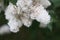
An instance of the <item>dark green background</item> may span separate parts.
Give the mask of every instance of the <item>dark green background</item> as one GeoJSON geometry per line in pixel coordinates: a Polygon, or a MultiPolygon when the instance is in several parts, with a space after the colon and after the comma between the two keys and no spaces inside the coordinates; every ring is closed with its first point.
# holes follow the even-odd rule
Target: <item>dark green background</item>
{"type": "MultiPolygon", "coordinates": [[[[60,0],[51,0],[49,1],[53,4],[51,6],[46,9],[48,10],[50,15],[51,15],[51,22],[52,23],[48,24],[47,28],[39,28],[38,24],[39,26],[39,23],[35,20],[34,20],[31,26],[30,27],[30,28],[25,27],[24,25],[21,27],[19,32],[17,33],[13,33],[2,35],[0,35],[0,40],[60,40],[60,0]]],[[[2,9],[2,12],[0,14],[0,26],[4,24],[7,24],[8,21],[6,20],[4,15],[4,11],[2,9]]],[[[8,4],[9,2],[10,1],[14,4],[15,4],[17,0],[5,0],[4,1],[5,8],[8,4]]]]}

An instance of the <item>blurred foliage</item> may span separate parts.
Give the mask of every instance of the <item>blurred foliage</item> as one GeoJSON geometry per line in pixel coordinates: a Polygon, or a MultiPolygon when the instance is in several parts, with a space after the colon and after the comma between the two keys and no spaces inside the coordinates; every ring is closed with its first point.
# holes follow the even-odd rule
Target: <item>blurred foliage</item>
{"type": "MultiPolygon", "coordinates": [[[[48,24],[47,28],[41,28],[40,29],[39,24],[35,19],[33,22],[30,28],[25,27],[24,25],[21,27],[19,32],[15,34],[15,33],[8,34],[0,36],[0,40],[60,40],[60,0],[51,0],[49,1],[53,4],[51,6],[46,9],[48,10],[50,15],[51,15],[51,23],[48,24]]],[[[7,19],[6,21],[4,14],[4,12],[3,10],[0,14],[0,26],[7,23],[7,19]]],[[[13,3],[14,4],[18,1],[16,0],[4,0],[4,2],[5,8],[9,3],[9,1],[13,3]]]]}
{"type": "Polygon", "coordinates": [[[16,4],[17,0],[9,0],[9,2],[13,2],[11,3],[16,4]]]}

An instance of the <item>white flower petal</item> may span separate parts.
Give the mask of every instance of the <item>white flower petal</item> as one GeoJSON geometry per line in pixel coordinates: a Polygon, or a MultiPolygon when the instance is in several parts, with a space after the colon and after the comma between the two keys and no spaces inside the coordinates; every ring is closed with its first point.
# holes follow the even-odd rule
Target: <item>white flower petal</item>
{"type": "Polygon", "coordinates": [[[40,0],[40,4],[41,4],[46,8],[51,5],[50,1],[48,0],[40,0]]]}
{"type": "Polygon", "coordinates": [[[12,17],[16,14],[17,14],[16,6],[11,3],[9,3],[9,4],[5,11],[5,15],[7,20],[9,20],[13,18],[15,17],[12,17]]]}
{"type": "Polygon", "coordinates": [[[22,9],[22,11],[26,11],[27,10],[28,12],[28,6],[29,8],[32,4],[32,0],[18,0],[16,4],[16,5],[22,9]]]}
{"type": "Polygon", "coordinates": [[[19,31],[19,29],[22,25],[21,21],[19,20],[13,19],[15,20],[10,20],[8,23],[9,27],[10,25],[10,30],[11,32],[15,32],[15,33],[19,31]]]}
{"type": "Polygon", "coordinates": [[[50,17],[51,18],[47,11],[46,11],[42,5],[38,6],[36,6],[33,13],[32,12],[31,16],[32,14],[31,19],[35,19],[39,22],[47,25],[50,21],[50,17]]]}
{"type": "Polygon", "coordinates": [[[51,18],[47,11],[43,8],[42,7],[44,6],[39,5],[41,6],[37,7],[36,11],[38,12],[36,13],[40,15],[37,15],[36,20],[42,23],[48,24],[50,22],[50,18],[51,18]]]}
{"type": "Polygon", "coordinates": [[[21,17],[22,22],[26,27],[30,27],[32,23],[32,20],[24,17],[21,17]]]}
{"type": "Polygon", "coordinates": [[[44,6],[44,8],[46,8],[51,5],[50,1],[48,0],[33,0],[33,5],[36,5],[40,4],[44,6]]]}

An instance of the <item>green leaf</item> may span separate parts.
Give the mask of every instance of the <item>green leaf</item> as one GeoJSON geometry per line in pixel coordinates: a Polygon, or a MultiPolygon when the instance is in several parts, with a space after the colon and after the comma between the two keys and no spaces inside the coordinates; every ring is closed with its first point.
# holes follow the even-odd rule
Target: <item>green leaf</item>
{"type": "Polygon", "coordinates": [[[57,17],[55,11],[53,10],[49,10],[49,13],[51,17],[51,22],[56,22],[57,21],[57,17]]]}
{"type": "Polygon", "coordinates": [[[49,26],[47,26],[50,31],[52,31],[53,25],[52,27],[52,22],[47,25],[49,26]]]}
{"type": "Polygon", "coordinates": [[[14,3],[12,4],[16,5],[17,0],[9,0],[9,2],[14,3]]]}
{"type": "Polygon", "coordinates": [[[0,26],[7,23],[8,22],[5,18],[5,17],[3,10],[0,14],[0,26]]]}
{"type": "Polygon", "coordinates": [[[54,8],[59,7],[60,7],[60,0],[51,0],[52,4],[53,2],[54,8]]]}
{"type": "Polygon", "coordinates": [[[4,0],[4,6],[7,6],[9,4],[9,0],[4,0]]]}

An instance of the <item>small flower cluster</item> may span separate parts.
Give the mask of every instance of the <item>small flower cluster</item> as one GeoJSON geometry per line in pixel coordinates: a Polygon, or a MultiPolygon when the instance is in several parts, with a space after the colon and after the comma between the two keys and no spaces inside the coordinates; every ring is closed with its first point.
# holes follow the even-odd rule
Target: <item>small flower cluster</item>
{"type": "Polygon", "coordinates": [[[52,4],[48,1],[50,0],[17,0],[17,2],[15,6],[13,3],[9,2],[9,4],[5,11],[5,16],[8,21],[8,26],[9,24],[10,31],[15,33],[19,31],[19,28],[23,25],[27,26],[25,27],[30,27],[32,23],[33,20],[38,20],[36,21],[40,22],[40,27],[46,27],[46,26],[50,21],[51,18],[50,15],[49,15],[47,10],[46,9],[47,7],[51,5],[52,4]]]}

